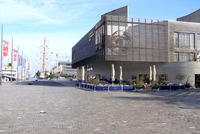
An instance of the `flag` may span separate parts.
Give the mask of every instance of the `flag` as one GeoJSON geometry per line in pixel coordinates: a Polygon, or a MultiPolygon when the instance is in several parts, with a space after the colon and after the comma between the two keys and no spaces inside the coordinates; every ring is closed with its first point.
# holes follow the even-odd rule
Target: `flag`
{"type": "Polygon", "coordinates": [[[13,50],[13,61],[17,61],[17,55],[18,51],[14,49],[13,50]]]}
{"type": "Polygon", "coordinates": [[[18,55],[18,66],[22,66],[22,56],[20,55],[18,55]]]}
{"type": "Polygon", "coordinates": [[[5,41],[3,45],[3,56],[6,57],[8,56],[8,46],[9,42],[5,41]]]}
{"type": "Polygon", "coordinates": [[[27,66],[27,70],[30,70],[30,63],[28,61],[27,66]]]}
{"type": "Polygon", "coordinates": [[[22,62],[22,66],[25,67],[26,67],[26,59],[23,59],[22,62]]]}

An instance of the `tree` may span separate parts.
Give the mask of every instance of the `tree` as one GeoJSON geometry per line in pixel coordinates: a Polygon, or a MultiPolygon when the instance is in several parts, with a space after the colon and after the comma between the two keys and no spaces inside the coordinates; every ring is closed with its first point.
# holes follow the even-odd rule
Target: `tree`
{"type": "Polygon", "coordinates": [[[41,74],[42,73],[38,70],[35,75],[38,79],[39,78],[41,74]]]}

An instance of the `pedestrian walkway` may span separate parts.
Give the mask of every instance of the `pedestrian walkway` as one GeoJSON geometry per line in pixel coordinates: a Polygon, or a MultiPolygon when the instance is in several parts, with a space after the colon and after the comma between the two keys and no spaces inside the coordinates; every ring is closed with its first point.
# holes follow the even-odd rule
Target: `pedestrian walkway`
{"type": "Polygon", "coordinates": [[[37,85],[30,85],[26,84],[18,85],[12,84],[9,86],[4,84],[0,89],[0,134],[200,134],[200,121],[199,92],[180,92],[176,91],[164,92],[102,92],[86,91],[72,86],[74,82],[66,81],[62,81],[64,86],[58,86],[57,81],[47,81],[52,83],[50,84],[45,82],[42,86],[42,81],[37,85]]]}

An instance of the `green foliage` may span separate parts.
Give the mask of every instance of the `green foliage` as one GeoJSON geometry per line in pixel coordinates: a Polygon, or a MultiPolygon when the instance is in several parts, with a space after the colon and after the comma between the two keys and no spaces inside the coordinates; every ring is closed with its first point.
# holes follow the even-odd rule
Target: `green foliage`
{"type": "Polygon", "coordinates": [[[67,78],[69,76],[66,74],[60,74],[60,77],[64,77],[67,78]]]}
{"type": "Polygon", "coordinates": [[[186,83],[185,86],[186,88],[190,88],[191,86],[191,84],[190,83],[186,83]]]}
{"type": "Polygon", "coordinates": [[[136,87],[136,89],[145,89],[145,88],[144,84],[137,84],[136,87]]]}
{"type": "Polygon", "coordinates": [[[153,83],[152,88],[153,89],[159,89],[160,87],[158,83],[153,83]]]}
{"type": "Polygon", "coordinates": [[[135,83],[135,80],[130,79],[129,81],[131,86],[132,84],[134,87],[135,83]]]}
{"type": "Polygon", "coordinates": [[[42,73],[38,70],[35,75],[38,79],[39,78],[41,74],[42,73]]]}
{"type": "Polygon", "coordinates": [[[192,87],[190,83],[189,84],[189,80],[190,76],[188,76],[186,82],[185,87],[188,88],[192,87]]]}
{"type": "Polygon", "coordinates": [[[47,77],[50,79],[52,79],[56,76],[52,73],[49,73],[51,74],[47,77]]]}
{"type": "Polygon", "coordinates": [[[197,57],[194,57],[194,61],[197,61],[197,57]]]}
{"type": "Polygon", "coordinates": [[[98,85],[99,81],[99,77],[98,76],[94,76],[96,77],[90,79],[90,83],[96,85],[98,85]]]}
{"type": "Polygon", "coordinates": [[[75,75],[63,74],[61,72],[60,77],[70,78],[68,77],[75,78],[75,75]]]}

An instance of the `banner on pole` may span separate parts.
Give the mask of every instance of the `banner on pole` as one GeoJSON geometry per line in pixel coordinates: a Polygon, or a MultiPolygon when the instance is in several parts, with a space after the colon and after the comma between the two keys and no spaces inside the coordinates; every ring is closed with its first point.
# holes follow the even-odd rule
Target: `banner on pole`
{"type": "Polygon", "coordinates": [[[6,57],[8,56],[8,48],[9,42],[5,41],[3,45],[3,56],[6,57]]]}
{"type": "Polygon", "coordinates": [[[22,56],[20,55],[18,55],[18,66],[22,66],[22,56]]]}
{"type": "Polygon", "coordinates": [[[18,51],[14,49],[13,50],[13,60],[14,62],[17,61],[17,57],[18,51]]]}

